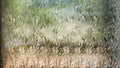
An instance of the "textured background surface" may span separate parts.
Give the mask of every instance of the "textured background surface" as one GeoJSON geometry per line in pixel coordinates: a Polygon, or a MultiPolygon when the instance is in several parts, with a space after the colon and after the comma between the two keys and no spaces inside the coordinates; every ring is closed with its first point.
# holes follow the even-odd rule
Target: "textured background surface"
{"type": "Polygon", "coordinates": [[[39,65],[44,66],[49,65],[51,68],[52,64],[54,67],[56,63],[57,67],[54,68],[57,68],[63,65],[64,63],[63,67],[66,66],[73,67],[75,63],[75,66],[84,66],[79,68],[87,68],[85,67],[96,68],[103,68],[107,65],[110,66],[111,64],[111,68],[113,68],[119,65],[117,62],[120,57],[120,42],[119,44],[120,38],[120,22],[119,24],[120,18],[120,4],[119,6],[120,1],[118,0],[12,0],[6,1],[2,0],[2,28],[3,28],[2,32],[3,42],[4,44],[2,48],[2,56],[4,60],[4,64],[3,65],[7,68],[6,66],[16,66],[27,66],[31,64],[34,66],[38,66],[39,68],[39,65]],[[57,59],[52,59],[55,57],[57,59]],[[79,61],[76,60],[78,59],[79,61]],[[35,63],[30,63],[33,62],[35,63]]]}

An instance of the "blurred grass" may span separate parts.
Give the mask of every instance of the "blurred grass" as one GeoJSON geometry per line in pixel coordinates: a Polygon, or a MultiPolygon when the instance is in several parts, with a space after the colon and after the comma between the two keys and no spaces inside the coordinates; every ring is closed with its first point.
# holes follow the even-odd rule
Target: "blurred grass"
{"type": "MultiPolygon", "coordinates": [[[[44,8],[40,6],[41,7],[35,7],[33,4],[32,0],[10,0],[9,3],[9,7],[7,11],[3,14],[3,19],[2,17],[3,23],[3,38],[6,51],[3,51],[4,64],[5,68],[9,68],[9,66],[14,66],[10,68],[12,68],[18,65],[18,67],[23,66],[23,67],[28,66],[29,68],[29,65],[35,68],[34,66],[38,66],[41,65],[45,66],[45,62],[43,62],[44,60],[48,61],[50,56],[54,57],[54,56],[58,57],[63,56],[69,56],[69,58],[73,61],[71,58],[71,56],[72,54],[74,58],[77,55],[81,57],[82,55],[80,54],[83,54],[85,59],[87,59],[84,62],[88,61],[88,57],[86,56],[94,56],[98,59],[91,59],[91,67],[94,67],[94,61],[101,63],[99,67],[101,66],[105,66],[104,61],[103,63],[104,59],[103,58],[107,58],[106,61],[105,62],[107,62],[110,60],[111,60],[109,56],[107,57],[107,54],[113,49],[110,47],[112,44],[113,43],[108,41],[106,42],[108,43],[104,42],[107,35],[108,30],[106,28],[103,21],[98,21],[98,20],[97,16],[91,15],[92,13],[94,12],[93,9],[93,4],[89,4],[87,1],[88,4],[87,8],[82,8],[86,15],[88,13],[90,16],[91,14],[90,19],[86,18],[86,16],[84,14],[80,13],[80,20],[79,22],[77,18],[69,19],[68,17],[68,19],[63,16],[65,15],[61,13],[62,7],[60,4],[58,7],[60,11],[63,18],[65,18],[66,19],[60,19],[61,21],[59,21],[59,17],[60,18],[59,15],[55,14],[52,9],[45,7],[44,8]],[[101,58],[103,60],[99,60],[99,56],[103,56],[101,58]],[[44,58],[45,56],[45,59],[41,59],[44,58]],[[79,51],[74,51],[77,50],[79,51]],[[97,57],[96,55],[97,53],[97,57]],[[22,60],[23,58],[23,62],[22,60]],[[39,62],[40,60],[40,64],[39,62]]],[[[80,5],[83,6],[84,6],[85,1],[84,0],[80,0],[82,4],[80,5]]],[[[94,3],[95,0],[91,0],[91,3],[94,3]]],[[[78,10],[79,12],[81,11],[79,10],[78,10]]],[[[59,11],[58,14],[60,14],[59,11]]]]}

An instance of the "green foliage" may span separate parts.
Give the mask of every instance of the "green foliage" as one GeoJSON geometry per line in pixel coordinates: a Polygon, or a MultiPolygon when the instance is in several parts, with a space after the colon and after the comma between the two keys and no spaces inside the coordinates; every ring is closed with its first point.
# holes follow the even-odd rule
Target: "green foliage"
{"type": "Polygon", "coordinates": [[[15,22],[12,24],[20,24],[20,22],[22,26],[25,22],[26,23],[32,25],[39,25],[39,27],[41,27],[54,23],[55,18],[54,17],[52,13],[49,9],[45,9],[40,7],[36,7],[36,9],[33,4],[35,4],[31,1],[33,0],[13,0],[9,1],[10,8],[9,6],[10,11],[9,9],[10,14],[12,14],[12,16],[10,17],[14,18],[15,22]]]}
{"type": "MultiPolygon", "coordinates": [[[[99,5],[98,3],[100,3],[101,5],[102,1],[99,1],[99,0],[76,0],[74,1],[74,0],[70,0],[70,2],[69,2],[70,4],[68,5],[68,4],[64,5],[65,3],[64,4],[62,4],[64,2],[63,0],[62,1],[60,1],[60,3],[57,6],[54,6],[54,7],[48,7],[49,5],[47,5],[47,7],[45,6],[44,7],[40,5],[35,5],[38,0],[33,1],[33,0],[11,0],[9,1],[9,4],[10,5],[9,8],[10,10],[9,10],[9,14],[8,14],[10,18],[9,22],[13,31],[13,34],[14,34],[14,30],[17,32],[17,28],[19,32],[17,33],[17,36],[20,33],[20,35],[22,35],[22,33],[24,32],[23,30],[25,29],[24,27],[29,26],[31,31],[34,30],[33,32],[35,32],[35,30],[37,31],[37,28],[38,30],[43,28],[48,28],[49,29],[50,28],[50,30],[47,30],[45,29],[45,32],[44,33],[47,33],[48,32],[49,34],[52,35],[52,32],[49,32],[50,31],[52,30],[52,28],[51,25],[53,25],[54,27],[53,27],[53,31],[55,35],[54,36],[60,35],[60,38],[61,36],[69,35],[70,32],[71,34],[77,34],[78,33],[78,35],[85,36],[87,38],[90,35],[91,36],[92,35],[93,37],[95,37],[95,38],[100,38],[101,36],[104,36],[106,34],[106,32],[108,32],[107,29],[104,26],[105,23],[103,21],[101,21],[103,18],[99,18],[102,17],[100,15],[102,15],[102,12],[101,11],[99,12],[99,10],[103,8],[104,7],[99,5]],[[74,6],[72,8],[78,6],[77,9],[79,15],[80,13],[81,17],[79,16],[80,18],[82,17],[85,18],[85,21],[82,21],[84,23],[84,22],[89,22],[87,23],[87,26],[89,23],[92,23],[89,26],[92,25],[92,27],[90,27],[92,32],[91,32],[91,34],[89,34],[89,33],[87,34],[87,32],[86,33],[87,29],[85,29],[86,27],[84,27],[82,28],[82,26],[79,26],[81,23],[78,22],[77,23],[74,23],[74,21],[72,21],[73,22],[73,24],[69,21],[68,22],[70,22],[71,24],[68,24],[66,25],[66,22],[64,21],[65,19],[62,18],[67,18],[67,19],[71,17],[68,17],[64,15],[64,11],[68,12],[66,10],[68,10],[69,13],[69,9],[65,9],[65,8],[70,8],[68,7],[69,6],[71,7],[71,5],[74,6]],[[59,25],[59,29],[56,29],[56,28],[54,29],[54,27],[57,27],[54,25],[59,22],[57,21],[58,19],[63,20],[62,22],[64,23],[62,23],[61,22],[58,24],[59,25]],[[75,32],[71,32],[72,31],[72,29],[75,29],[75,32]],[[76,24],[80,24],[76,26],[76,24]],[[77,29],[80,29],[80,31],[78,30],[77,29]],[[73,3],[70,3],[70,2],[73,2],[73,3]],[[76,29],[76,27],[79,27],[76,29]],[[53,10],[53,8],[55,9],[53,10]],[[103,31],[102,29],[104,29],[103,31]],[[100,27],[103,26],[103,27],[100,27]],[[69,29],[68,28],[69,27],[69,29]]],[[[44,2],[44,0],[40,0],[40,4],[42,3],[41,1],[43,1],[44,2]]],[[[68,1],[67,0],[65,1],[67,3],[69,0],[68,1]]]]}

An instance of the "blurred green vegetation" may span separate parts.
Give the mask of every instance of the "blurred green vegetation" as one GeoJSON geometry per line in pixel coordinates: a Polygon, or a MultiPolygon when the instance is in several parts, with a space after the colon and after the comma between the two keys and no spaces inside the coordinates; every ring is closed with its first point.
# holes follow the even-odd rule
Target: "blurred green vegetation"
{"type": "Polygon", "coordinates": [[[103,40],[104,42],[104,38],[109,39],[108,36],[108,35],[112,29],[110,28],[112,27],[105,27],[107,26],[111,26],[110,22],[108,20],[109,16],[108,15],[106,20],[106,15],[105,15],[109,9],[105,6],[109,6],[110,5],[106,3],[110,1],[98,0],[9,0],[8,2],[8,6],[6,11],[3,15],[3,19],[5,24],[2,25],[5,26],[3,31],[4,33],[5,31],[4,36],[7,41],[9,39],[10,41],[16,39],[18,39],[24,41],[26,44],[28,41],[31,42],[31,39],[36,45],[41,39],[44,40],[49,39],[53,40],[60,39],[65,37],[74,38],[71,40],[77,40],[82,38],[88,39],[95,38],[95,41],[98,41],[103,40]],[[80,38],[76,38],[79,36],[80,36],[80,38]],[[8,34],[10,35],[7,35],[8,34]]]}
{"type": "Polygon", "coordinates": [[[8,3],[10,3],[9,6],[10,4],[9,8],[10,6],[9,10],[10,9],[9,11],[12,16],[11,17],[15,19],[16,23],[13,24],[20,24],[17,22],[21,22],[21,24],[27,23],[28,24],[35,25],[39,25],[39,27],[41,27],[54,23],[55,19],[52,13],[49,9],[50,8],[43,9],[45,8],[37,7],[39,8],[34,8],[32,0],[26,0],[28,1],[24,0],[20,1],[22,0],[12,0],[8,3]]]}
{"type": "Polygon", "coordinates": [[[103,5],[102,7],[103,1],[101,0],[53,0],[55,1],[51,0],[9,0],[8,3],[7,12],[3,14],[4,23],[6,23],[2,25],[6,26],[4,28],[5,36],[8,36],[5,34],[10,34],[12,39],[16,38],[21,39],[25,41],[25,40],[32,39],[29,37],[33,37],[34,41],[39,39],[36,38],[37,35],[43,35],[47,38],[50,38],[47,36],[50,35],[51,37],[50,36],[51,40],[53,38],[52,34],[53,32],[54,37],[58,37],[60,36],[61,38],[65,36],[70,35],[70,37],[78,36],[82,36],[82,37],[87,39],[93,37],[94,37],[96,41],[98,41],[108,32],[104,24],[105,24],[105,22],[102,17],[103,17],[104,12],[102,11],[105,9],[103,5]],[[69,24],[65,23],[68,22],[69,24]],[[46,35],[47,33],[48,35],[46,35]],[[30,36],[27,36],[28,35],[30,36]]]}

